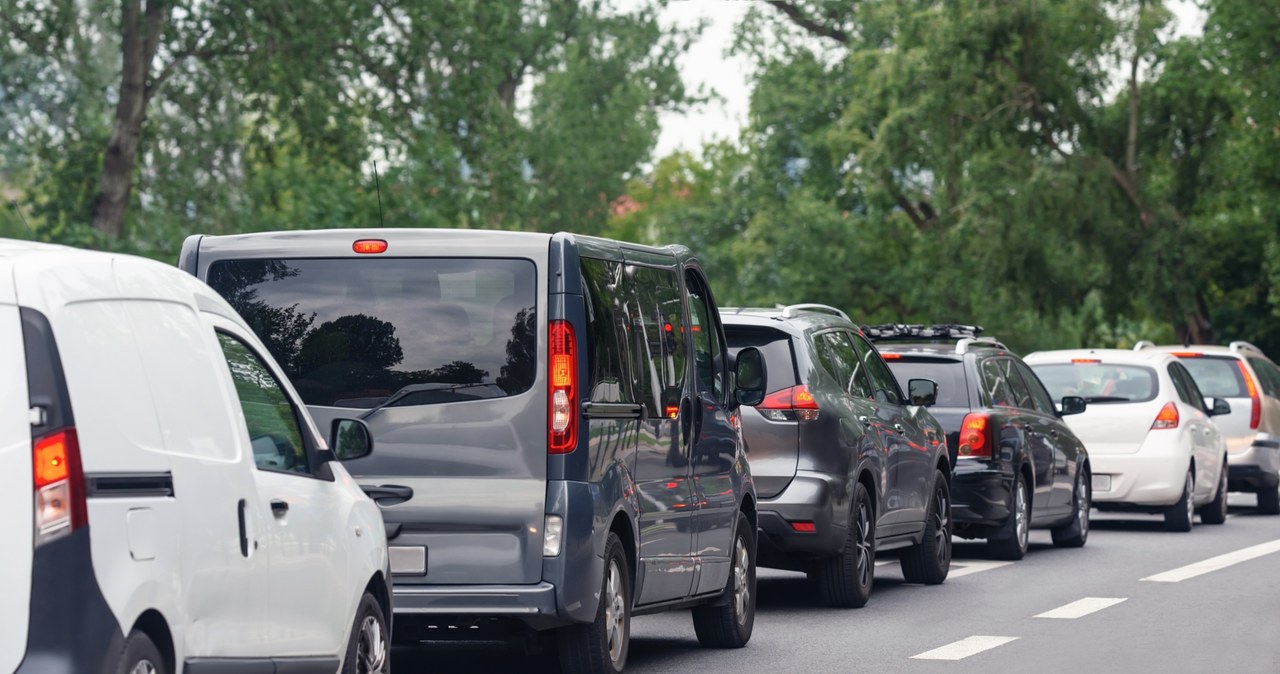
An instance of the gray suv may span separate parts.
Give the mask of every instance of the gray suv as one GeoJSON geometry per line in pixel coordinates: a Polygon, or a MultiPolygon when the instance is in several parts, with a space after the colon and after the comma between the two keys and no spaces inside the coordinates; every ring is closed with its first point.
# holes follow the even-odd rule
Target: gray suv
{"type": "Polygon", "coordinates": [[[842,311],[819,305],[798,305],[775,309],[726,309],[722,311],[731,353],[755,348],[763,353],[770,375],[764,401],[742,412],[751,468],[759,496],[760,566],[808,572],[825,604],[843,607],[862,607],[870,598],[876,551],[900,550],[902,571],[909,582],[936,584],[944,581],[949,571],[952,533],[950,490],[951,467],[942,427],[925,408],[936,401],[937,385],[929,379],[910,380],[908,398],[875,348],[842,311]]]}
{"type": "Polygon", "coordinates": [[[319,424],[358,414],[372,432],[379,452],[345,465],[384,512],[392,567],[395,641],[414,643],[435,638],[554,637],[566,671],[621,671],[626,663],[631,615],[692,607],[697,638],[706,646],[742,647],[751,636],[754,618],[757,507],[740,432],[740,408],[762,400],[766,376],[760,352],[748,348],[731,361],[714,300],[696,258],[683,246],[656,248],[572,235],[454,230],[390,229],[316,231],[187,238],[179,266],[207,282],[234,306],[282,364],[319,424]]]}

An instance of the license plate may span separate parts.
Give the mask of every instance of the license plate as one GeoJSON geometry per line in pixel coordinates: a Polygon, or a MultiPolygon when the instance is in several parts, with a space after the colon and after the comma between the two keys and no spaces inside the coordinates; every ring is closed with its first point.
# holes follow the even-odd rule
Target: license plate
{"type": "Polygon", "coordinates": [[[1111,490],[1111,475],[1100,475],[1096,474],[1092,476],[1092,490],[1096,492],[1106,492],[1111,490]]]}
{"type": "Polygon", "coordinates": [[[391,546],[388,550],[392,573],[398,575],[426,575],[427,552],[425,546],[391,546]]]}

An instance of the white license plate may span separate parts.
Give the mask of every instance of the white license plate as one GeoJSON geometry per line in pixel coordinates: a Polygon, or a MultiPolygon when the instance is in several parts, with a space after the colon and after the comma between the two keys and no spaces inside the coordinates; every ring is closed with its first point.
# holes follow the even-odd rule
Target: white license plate
{"type": "Polygon", "coordinates": [[[392,573],[402,575],[426,575],[426,548],[422,546],[390,546],[388,550],[392,573]]]}
{"type": "Polygon", "coordinates": [[[1092,476],[1092,490],[1096,492],[1106,492],[1111,490],[1111,476],[1096,474],[1092,476]]]}

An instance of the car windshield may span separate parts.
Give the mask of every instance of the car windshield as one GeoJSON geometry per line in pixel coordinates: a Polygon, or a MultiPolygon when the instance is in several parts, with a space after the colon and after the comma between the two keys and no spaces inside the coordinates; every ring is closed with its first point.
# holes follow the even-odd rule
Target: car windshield
{"type": "Polygon", "coordinates": [[[1145,366],[1110,364],[1090,361],[1065,363],[1030,365],[1045,386],[1057,403],[1065,396],[1080,396],[1090,403],[1124,403],[1145,402],[1154,399],[1158,393],[1159,383],[1154,370],[1145,366]]]}
{"type": "Polygon", "coordinates": [[[895,354],[885,354],[887,363],[903,391],[909,391],[909,379],[930,379],[938,384],[938,395],[935,407],[953,407],[966,408],[970,406],[963,362],[957,360],[943,359],[894,358],[895,354]]]}
{"type": "Polygon", "coordinates": [[[1230,357],[1207,357],[1180,358],[1180,361],[1190,373],[1204,396],[1210,398],[1248,397],[1249,395],[1237,359],[1230,357]]]}
{"type": "Polygon", "coordinates": [[[537,363],[536,270],[532,261],[517,259],[343,258],[339,259],[260,259],[219,261],[210,266],[209,284],[225,297],[259,335],[308,405],[362,408],[406,406],[510,396],[531,388],[537,363]]]}

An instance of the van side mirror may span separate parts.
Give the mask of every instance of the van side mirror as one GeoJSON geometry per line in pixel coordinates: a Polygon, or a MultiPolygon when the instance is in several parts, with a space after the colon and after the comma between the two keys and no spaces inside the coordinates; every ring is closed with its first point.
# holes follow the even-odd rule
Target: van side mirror
{"type": "Polygon", "coordinates": [[[330,440],[329,444],[333,453],[337,460],[344,461],[361,458],[371,454],[373,445],[372,436],[365,422],[357,419],[335,419],[332,424],[330,440]]]}
{"type": "Polygon", "coordinates": [[[767,381],[766,368],[762,353],[756,347],[745,347],[738,352],[735,362],[735,385],[734,396],[738,405],[755,406],[763,402],[767,381]]]}
{"type": "Polygon", "coordinates": [[[1060,406],[1061,408],[1059,416],[1065,416],[1077,414],[1084,412],[1087,406],[1086,400],[1082,397],[1078,396],[1065,396],[1061,399],[1060,406]]]}
{"type": "Polygon", "coordinates": [[[936,404],[937,399],[938,387],[937,383],[929,379],[921,378],[919,379],[910,379],[908,383],[908,395],[911,405],[928,407],[936,404]]]}
{"type": "Polygon", "coordinates": [[[1212,401],[1212,405],[1209,410],[1209,416],[1218,416],[1230,414],[1232,411],[1230,404],[1226,400],[1219,398],[1214,398],[1212,401]]]}

